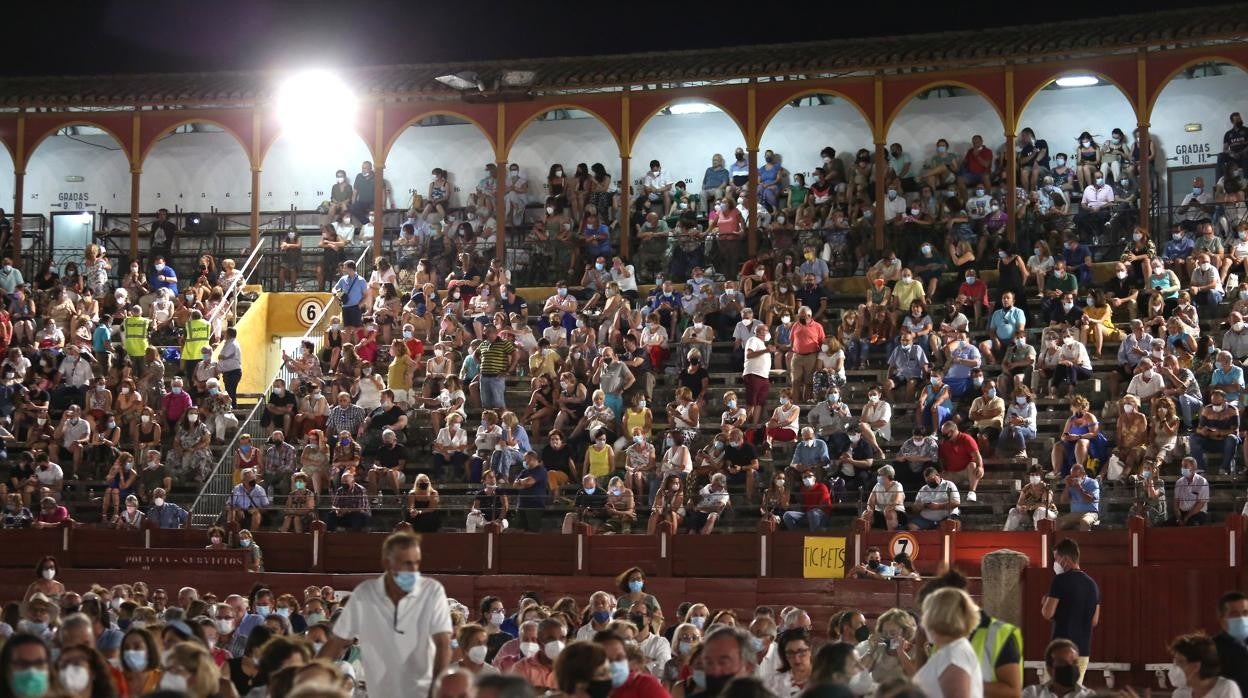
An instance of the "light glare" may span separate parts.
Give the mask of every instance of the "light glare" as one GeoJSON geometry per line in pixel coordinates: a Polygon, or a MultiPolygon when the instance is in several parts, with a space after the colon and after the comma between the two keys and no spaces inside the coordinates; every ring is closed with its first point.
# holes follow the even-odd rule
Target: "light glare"
{"type": "Polygon", "coordinates": [[[352,129],[356,116],[356,100],[348,85],[337,75],[327,70],[309,70],[289,77],[279,88],[276,103],[277,116],[284,129],[295,134],[318,137],[333,136],[352,129]]]}
{"type": "Polygon", "coordinates": [[[722,111],[719,108],[712,104],[705,102],[684,102],[670,105],[669,112],[674,115],[697,114],[722,111]]]}
{"type": "Polygon", "coordinates": [[[1080,87],[1096,85],[1100,82],[1097,77],[1090,75],[1072,75],[1059,78],[1055,81],[1058,86],[1066,88],[1073,87],[1080,87]]]}

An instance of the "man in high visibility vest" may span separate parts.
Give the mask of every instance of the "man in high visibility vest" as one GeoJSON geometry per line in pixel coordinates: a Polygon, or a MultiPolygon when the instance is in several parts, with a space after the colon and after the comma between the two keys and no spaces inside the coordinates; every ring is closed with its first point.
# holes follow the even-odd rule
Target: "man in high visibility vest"
{"type": "Polygon", "coordinates": [[[210,347],[211,325],[202,317],[202,313],[198,310],[192,310],[186,325],[186,335],[181,351],[185,375],[189,378],[194,376],[194,372],[202,357],[202,348],[210,347]]]}
{"type": "Polygon", "coordinates": [[[130,359],[133,368],[132,375],[142,376],[144,358],[149,345],[148,339],[150,334],[150,319],[143,317],[140,305],[134,305],[130,310],[130,315],[123,320],[123,349],[126,355],[130,359]]]}
{"type": "MultiPolygon", "coordinates": [[[[980,609],[980,622],[969,638],[981,665],[981,671],[984,683],[982,695],[986,698],[1002,698],[1020,695],[1023,687],[1023,643],[1021,631],[1017,626],[992,617],[980,609]]],[[[952,587],[966,590],[967,578],[953,569],[945,574],[933,579],[924,586],[919,595],[919,604],[928,595],[941,588],[952,587]]]]}

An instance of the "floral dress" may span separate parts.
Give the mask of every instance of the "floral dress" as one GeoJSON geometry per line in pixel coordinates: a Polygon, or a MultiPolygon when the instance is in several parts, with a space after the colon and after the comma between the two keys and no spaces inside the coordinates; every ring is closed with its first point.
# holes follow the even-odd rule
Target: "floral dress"
{"type": "Polygon", "coordinates": [[[85,269],[85,279],[87,288],[91,289],[96,298],[103,297],[108,290],[108,271],[106,259],[98,258],[92,263],[88,264],[84,263],[85,269]]]}
{"type": "Polygon", "coordinates": [[[180,426],[174,438],[176,449],[169,453],[167,461],[173,471],[196,482],[202,482],[212,470],[214,463],[212,452],[208,447],[197,448],[196,444],[206,437],[211,437],[211,433],[207,425],[201,421],[190,427],[180,426]]]}

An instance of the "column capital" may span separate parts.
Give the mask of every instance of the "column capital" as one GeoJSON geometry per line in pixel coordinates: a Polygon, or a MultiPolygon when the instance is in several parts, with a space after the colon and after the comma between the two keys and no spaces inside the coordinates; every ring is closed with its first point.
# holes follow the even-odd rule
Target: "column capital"
{"type": "Polygon", "coordinates": [[[1144,121],[1137,121],[1137,128],[1151,128],[1151,123],[1144,121]]]}
{"type": "Polygon", "coordinates": [[[132,175],[141,175],[143,169],[139,168],[131,168],[130,172],[131,172],[132,175]]]}

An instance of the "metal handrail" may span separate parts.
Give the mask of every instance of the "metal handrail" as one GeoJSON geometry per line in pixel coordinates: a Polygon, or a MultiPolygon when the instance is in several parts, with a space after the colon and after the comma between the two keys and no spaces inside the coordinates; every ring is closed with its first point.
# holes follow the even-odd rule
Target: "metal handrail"
{"type": "MultiPolygon", "coordinates": [[[[265,427],[261,427],[259,418],[266,403],[267,393],[263,393],[227,445],[203,484],[190,509],[192,527],[203,527],[213,525],[223,510],[233,488],[233,453],[241,436],[245,433],[262,442],[267,440],[265,427]]],[[[301,337],[300,341],[308,339],[330,313],[336,312],[336,304],[340,305],[341,301],[335,294],[329,300],[301,337]]],[[[371,252],[371,247],[367,247],[356,260],[357,272],[362,270],[371,252]]],[[[269,380],[270,386],[276,379],[286,377],[286,367],[284,361],[269,380]]]]}
{"type": "Polygon", "coordinates": [[[252,251],[239,269],[240,273],[239,277],[230,283],[229,287],[224,290],[221,303],[216,306],[206,319],[210,326],[225,312],[227,308],[232,309],[235,305],[238,296],[260,265],[260,260],[264,255],[262,245],[257,245],[252,251]]]}

